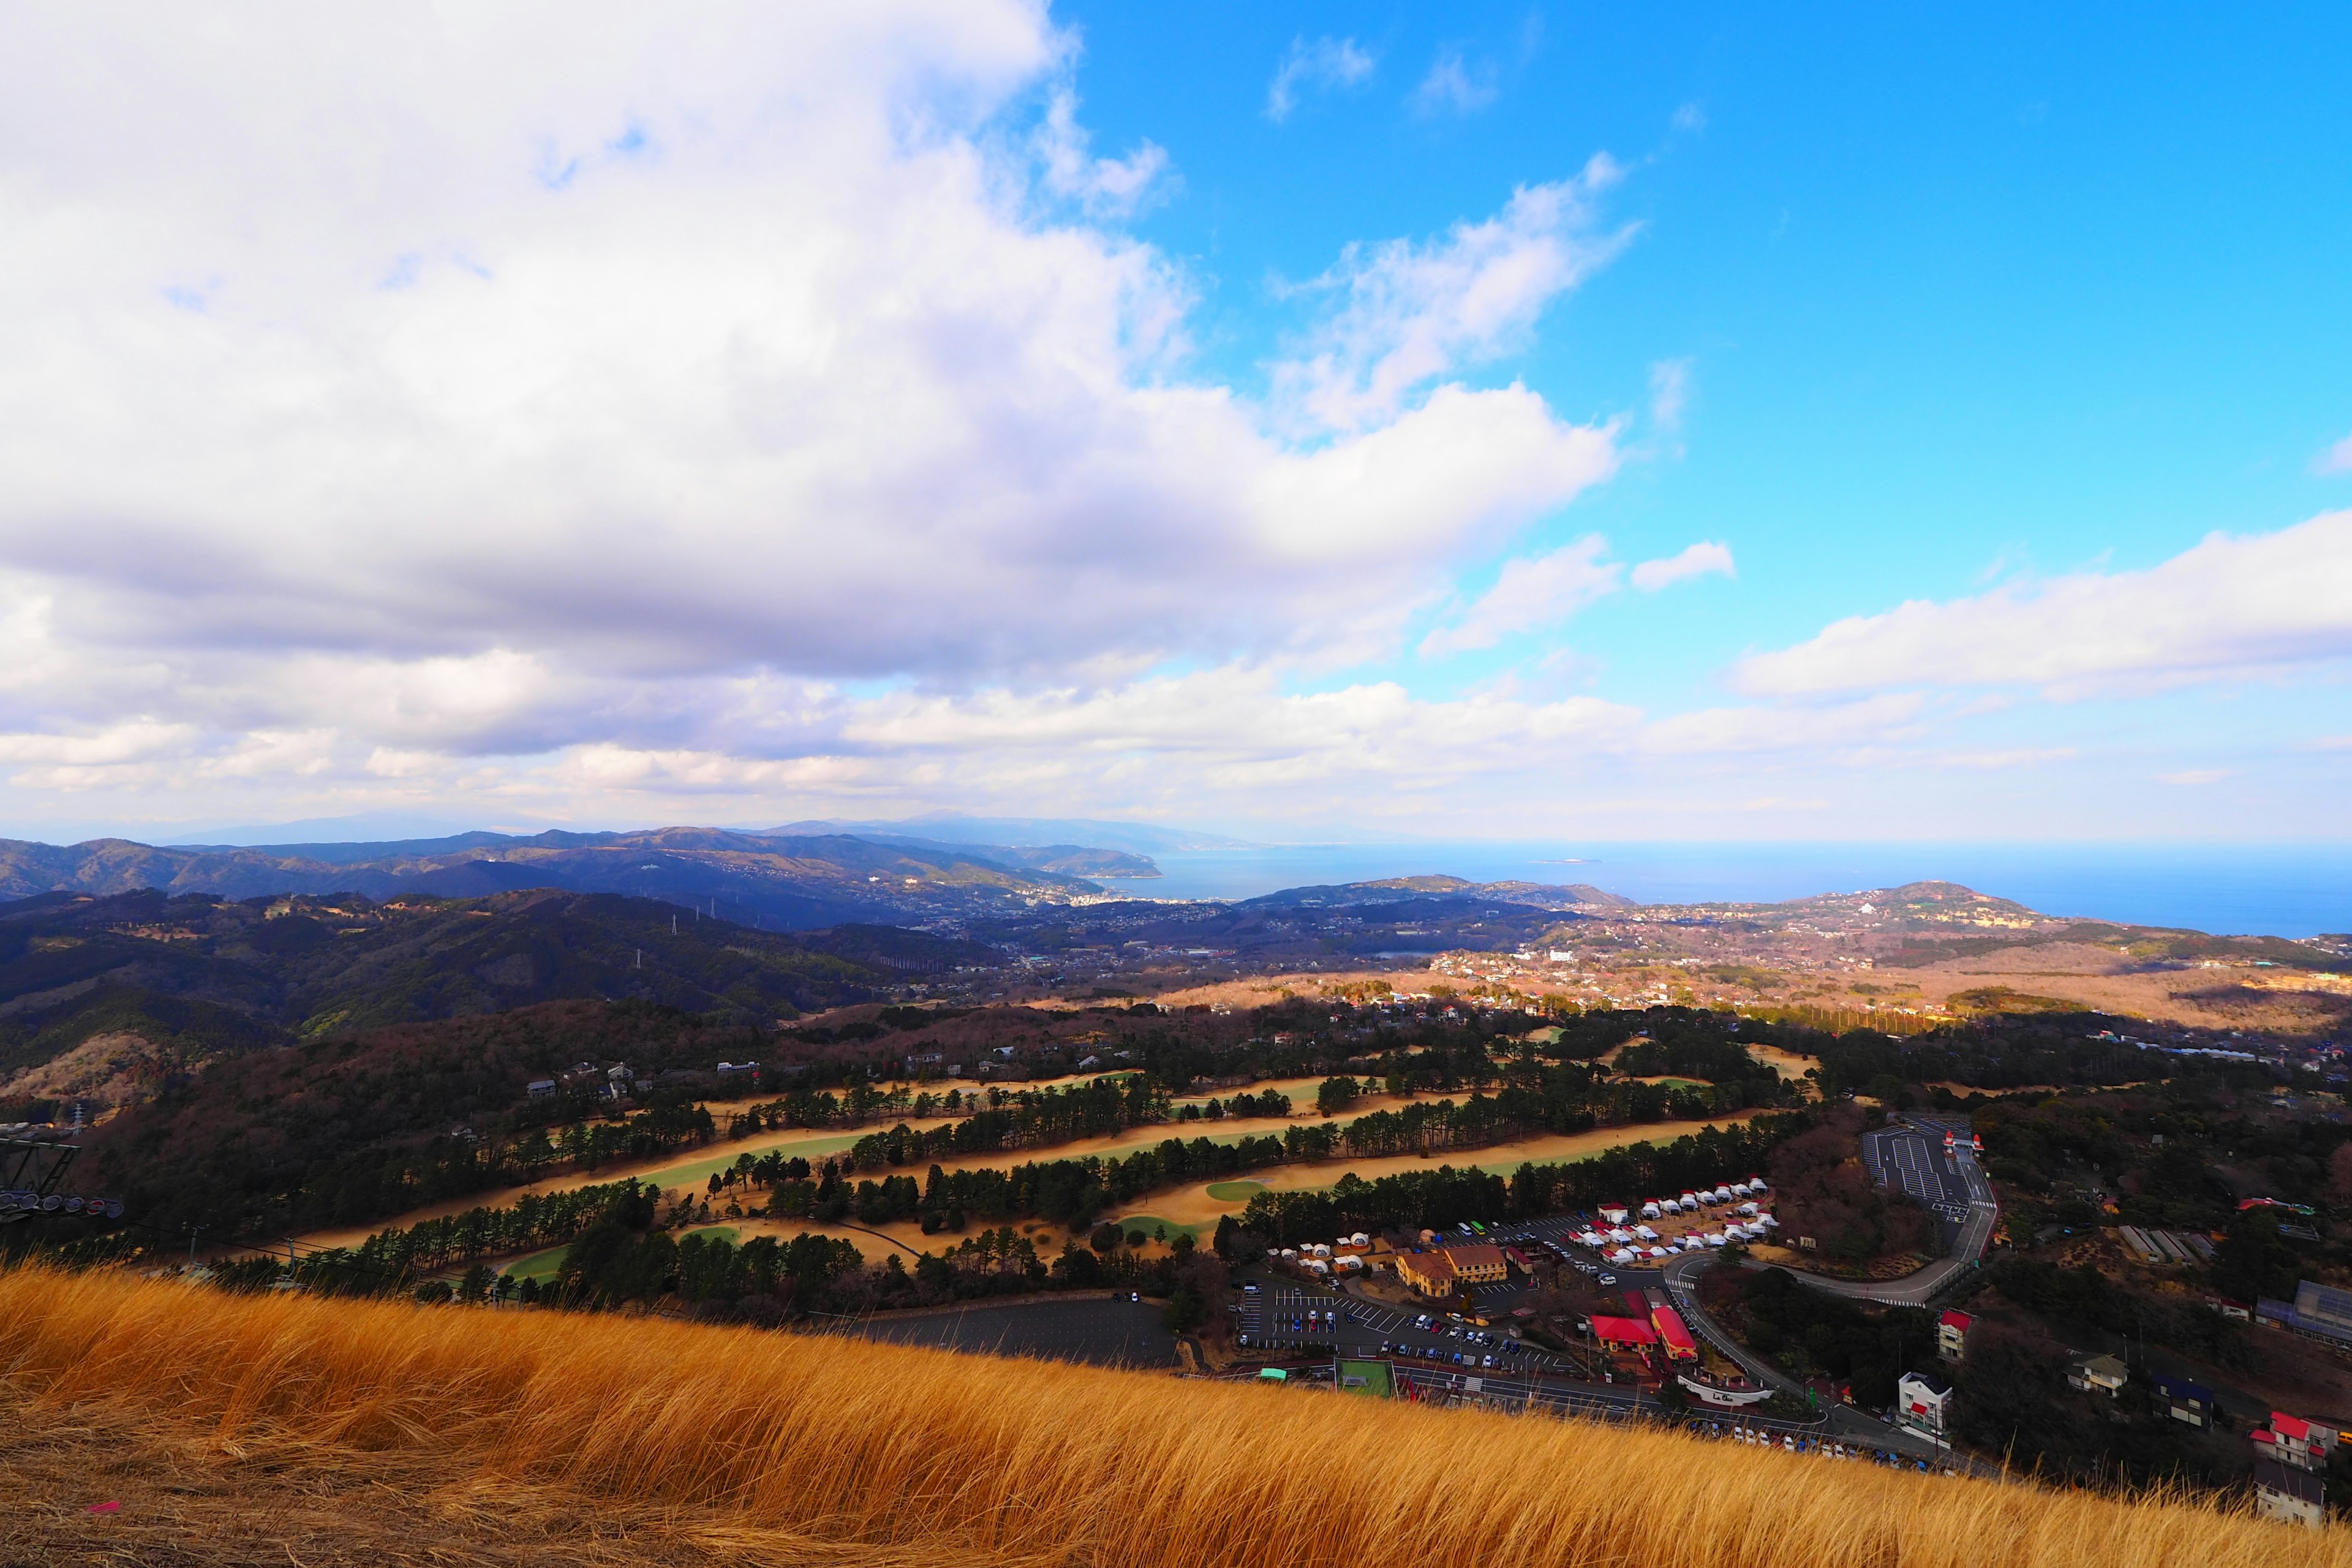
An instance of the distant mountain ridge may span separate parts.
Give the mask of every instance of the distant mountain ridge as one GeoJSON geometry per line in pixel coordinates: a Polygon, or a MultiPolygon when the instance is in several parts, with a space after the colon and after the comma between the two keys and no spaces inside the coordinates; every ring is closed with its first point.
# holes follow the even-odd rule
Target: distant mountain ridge
{"type": "Polygon", "coordinates": [[[908,818],[856,821],[815,819],[787,824],[768,831],[774,835],[847,834],[869,837],[880,836],[914,838],[926,842],[1025,847],[1061,845],[1094,846],[1141,855],[1245,850],[1263,847],[1248,841],[1187,829],[1111,820],[972,816],[952,812],[934,812],[908,818]]]}
{"type": "Polygon", "coordinates": [[[63,847],[0,839],[0,899],[60,891],[110,895],[144,888],[236,898],[347,892],[380,900],[402,896],[478,897],[536,888],[658,899],[772,931],[816,929],[848,922],[909,923],[1033,899],[1064,900],[1101,891],[1081,871],[1140,877],[1158,873],[1149,859],[1117,850],[1067,844],[1032,849],[828,835],[769,836],[682,826],[632,833],[548,831],[526,837],[477,831],[437,838],[354,844],[160,847],[111,838],[63,847]]]}

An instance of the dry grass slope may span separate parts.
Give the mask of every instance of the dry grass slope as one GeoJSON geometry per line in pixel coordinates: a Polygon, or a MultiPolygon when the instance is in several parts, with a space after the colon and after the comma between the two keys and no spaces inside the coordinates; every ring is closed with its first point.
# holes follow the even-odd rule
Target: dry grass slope
{"type": "Polygon", "coordinates": [[[2271,1568],[2352,1563],[2352,1531],[2313,1535],[2179,1500],[2120,1500],[1920,1476],[1532,1418],[1444,1412],[1283,1391],[652,1321],[223,1296],[119,1276],[0,1272],[0,1373],[7,1397],[41,1425],[134,1420],[182,1434],[233,1472],[350,1469],[415,1491],[419,1514],[548,1517],[561,1498],[572,1521],[540,1544],[579,1562],[612,1560],[635,1529],[730,1562],[845,1563],[1401,1564],[1433,1568],[1634,1563],[1654,1568],[1823,1565],[2271,1568]]]}

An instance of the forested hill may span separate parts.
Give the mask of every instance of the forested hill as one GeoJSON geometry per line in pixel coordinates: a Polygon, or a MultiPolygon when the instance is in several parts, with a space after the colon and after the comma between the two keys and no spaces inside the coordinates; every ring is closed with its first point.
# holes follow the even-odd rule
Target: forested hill
{"type": "Polygon", "coordinates": [[[411,1022],[493,1013],[567,998],[642,1002],[751,1026],[870,996],[912,974],[994,961],[990,948],[892,928],[856,926],[791,934],[756,931],[650,900],[543,890],[463,900],[286,897],[239,901],[147,890],[102,898],[57,893],[0,906],[0,1101],[81,1097],[124,1104],[226,1051],[411,1022]]]}
{"type": "Polygon", "coordinates": [[[628,833],[549,832],[527,837],[477,831],[437,839],[356,844],[159,847],[104,838],[67,847],[0,839],[0,897],[55,891],[112,894],[150,888],[174,893],[206,892],[236,899],[289,893],[356,895],[379,900],[407,896],[466,897],[542,888],[659,899],[767,930],[814,929],[851,921],[901,923],[1100,891],[1071,870],[1137,875],[1157,872],[1149,858],[1066,845],[1037,848],[954,845],[904,838],[882,841],[845,835],[755,835],[695,826],[628,833]]]}

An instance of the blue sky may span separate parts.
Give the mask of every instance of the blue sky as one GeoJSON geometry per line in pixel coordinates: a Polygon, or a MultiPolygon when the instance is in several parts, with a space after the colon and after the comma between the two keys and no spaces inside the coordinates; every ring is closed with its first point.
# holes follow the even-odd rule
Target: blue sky
{"type": "Polygon", "coordinates": [[[881,0],[849,12],[546,6],[467,16],[396,5],[332,22],[289,5],[229,27],[20,8],[1,15],[0,389],[0,833],[43,837],[323,817],[604,826],[922,812],[1149,817],[1272,837],[1347,832],[1530,838],[2340,839],[2352,762],[2352,16],[2340,8],[1873,9],[1034,5],[1024,0],[881,0]]]}
{"type": "Polygon", "coordinates": [[[1642,230],[1622,258],[1548,314],[1532,346],[1484,374],[1524,379],[1573,416],[1641,410],[1659,361],[1687,363],[1690,398],[1678,440],[1553,521],[1561,535],[1599,529],[1628,552],[1665,553],[1696,533],[1734,542],[1740,575],[1660,600],[1598,606],[1577,624],[1575,640],[1609,658],[1611,690],[1642,702],[1702,701],[1738,652],[1801,640],[1837,616],[1969,592],[2016,572],[2155,564],[2217,529],[2263,532],[2352,500],[2352,472],[2315,475],[2312,459],[2352,428],[2352,13],[2337,7],[1911,8],[1831,6],[1764,16],[1750,7],[1078,6],[1056,11],[1082,33],[1084,116],[1111,146],[1148,138],[1169,149],[1181,187],[1134,226],[1191,268],[1203,289],[1204,358],[1240,381],[1266,355],[1285,314],[1267,280],[1312,278],[1353,237],[1427,233],[1497,208],[1516,185],[1562,177],[1604,149],[1632,166],[1608,214],[1642,230]],[[1265,114],[1269,81],[1296,42],[1350,39],[1377,63],[1358,84],[1303,89],[1286,119],[1265,114]],[[1493,100],[1469,110],[1415,108],[1415,91],[1449,52],[1466,61],[1493,100]]]}

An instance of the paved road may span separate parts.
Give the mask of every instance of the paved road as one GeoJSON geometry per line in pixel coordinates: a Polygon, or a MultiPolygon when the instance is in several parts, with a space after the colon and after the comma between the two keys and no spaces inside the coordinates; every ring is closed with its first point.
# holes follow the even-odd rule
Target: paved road
{"type": "Polygon", "coordinates": [[[1893,1305],[1925,1307],[1958,1277],[1979,1264],[2000,1215],[1993,1190],[1975,1155],[1962,1141],[1947,1158],[1940,1145],[1948,1129],[1965,1140],[1970,1133],[1965,1120],[1912,1118],[1906,1128],[1866,1134],[1865,1153],[1885,1184],[1934,1184],[1933,1205],[1959,1215],[1949,1255],[1901,1279],[1883,1282],[1844,1281],[1799,1272],[1794,1276],[1811,1288],[1847,1298],[1893,1305]],[[1894,1152],[1923,1143],[1932,1145],[1934,1159],[1922,1163],[1914,1154],[1906,1165],[1894,1152]]]}
{"type": "MultiPolygon", "coordinates": [[[[1721,1260],[1712,1254],[1691,1254],[1673,1261],[1664,1270],[1666,1292],[1685,1324],[1741,1367],[1750,1381],[1783,1391],[1801,1401],[1808,1397],[1805,1386],[1783,1369],[1746,1348],[1717,1324],[1700,1304],[1696,1295],[1698,1276],[1721,1260]]],[[[1832,1405],[1827,1411],[1827,1430],[1842,1440],[1864,1443],[1916,1457],[1949,1458],[1934,1443],[1846,1405],[1832,1405]]]]}

